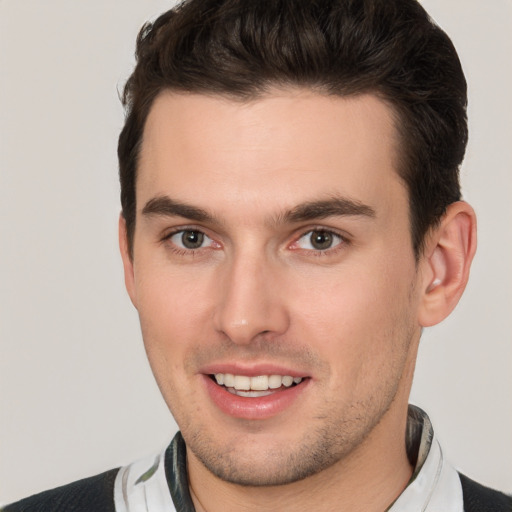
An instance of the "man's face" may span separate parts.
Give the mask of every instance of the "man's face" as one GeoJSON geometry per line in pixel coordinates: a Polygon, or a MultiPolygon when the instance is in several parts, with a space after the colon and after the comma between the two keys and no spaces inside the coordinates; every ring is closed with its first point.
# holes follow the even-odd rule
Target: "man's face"
{"type": "Polygon", "coordinates": [[[145,128],[137,181],[137,209],[133,263],[124,253],[128,291],[139,313],[145,345],[155,377],[188,445],[189,464],[201,463],[222,479],[248,485],[268,485],[294,481],[386,445],[405,424],[406,407],[420,329],[418,322],[420,272],[416,266],[411,242],[407,191],[396,173],[395,154],[397,142],[390,109],[372,95],[342,98],[292,90],[275,92],[247,104],[211,96],[162,93],[154,103],[145,128]]]}

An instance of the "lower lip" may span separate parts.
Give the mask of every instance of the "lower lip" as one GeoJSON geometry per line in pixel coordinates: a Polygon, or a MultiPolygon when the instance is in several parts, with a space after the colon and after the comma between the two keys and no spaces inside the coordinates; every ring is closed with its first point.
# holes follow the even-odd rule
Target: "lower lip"
{"type": "Polygon", "coordinates": [[[217,385],[208,375],[202,375],[208,392],[212,400],[221,411],[230,416],[237,418],[251,420],[261,420],[273,417],[289,408],[303,391],[308,386],[310,379],[305,379],[299,384],[286,389],[277,391],[269,395],[261,397],[244,397],[232,394],[225,387],[217,385]]]}

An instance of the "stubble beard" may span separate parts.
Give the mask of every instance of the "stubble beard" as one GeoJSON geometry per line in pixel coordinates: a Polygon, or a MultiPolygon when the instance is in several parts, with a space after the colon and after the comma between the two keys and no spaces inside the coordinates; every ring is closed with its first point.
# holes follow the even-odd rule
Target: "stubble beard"
{"type": "Polygon", "coordinates": [[[214,475],[223,481],[242,486],[254,487],[271,486],[280,486],[293,483],[315,475],[348,458],[352,452],[361,446],[392,405],[398,389],[398,383],[383,400],[373,396],[366,402],[349,406],[353,409],[342,417],[334,417],[327,406],[325,410],[327,417],[322,413],[317,416],[323,419],[323,425],[304,434],[299,441],[294,440],[283,446],[262,446],[258,444],[257,433],[247,435],[247,444],[243,447],[229,442],[221,448],[208,436],[205,429],[196,429],[192,432],[182,432],[187,442],[187,449],[214,475]],[[248,446],[253,441],[254,447],[248,446]]]}
{"type": "Polygon", "coordinates": [[[223,481],[242,486],[257,487],[286,485],[308,478],[348,459],[353,452],[363,445],[370,434],[380,423],[393,405],[404,386],[402,379],[407,370],[409,349],[414,336],[413,331],[405,328],[399,335],[403,341],[396,349],[395,359],[391,362],[392,368],[385,382],[362,401],[352,403],[342,404],[334,397],[323,405],[322,410],[318,411],[312,419],[304,418],[305,422],[314,424],[310,430],[301,434],[301,439],[270,446],[259,441],[257,428],[252,432],[247,432],[244,442],[234,438],[224,443],[218,443],[209,434],[209,429],[202,425],[182,425],[182,433],[187,444],[187,449],[215,476],[223,481]]]}

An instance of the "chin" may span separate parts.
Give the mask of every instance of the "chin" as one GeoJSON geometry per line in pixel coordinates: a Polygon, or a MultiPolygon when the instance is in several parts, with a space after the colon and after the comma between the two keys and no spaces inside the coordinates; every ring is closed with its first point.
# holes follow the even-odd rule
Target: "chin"
{"type": "Polygon", "coordinates": [[[266,435],[249,434],[241,435],[238,439],[232,438],[219,445],[205,436],[204,431],[185,437],[188,449],[193,453],[196,459],[214,475],[225,482],[247,487],[276,486],[290,484],[312,476],[334,465],[348,453],[357,442],[346,439],[341,442],[323,429],[297,439],[288,437],[282,442],[276,442],[276,436],[269,435],[265,440],[266,435]]]}

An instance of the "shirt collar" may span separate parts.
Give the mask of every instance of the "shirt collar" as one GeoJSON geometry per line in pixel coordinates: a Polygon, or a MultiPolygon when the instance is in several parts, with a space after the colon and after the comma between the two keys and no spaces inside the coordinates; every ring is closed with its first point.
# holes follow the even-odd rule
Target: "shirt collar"
{"type": "Polygon", "coordinates": [[[406,446],[409,459],[414,466],[413,474],[407,487],[387,511],[390,512],[410,512],[411,510],[425,512],[463,512],[463,502],[462,489],[458,473],[445,459],[442,449],[434,433],[432,425],[426,413],[417,407],[410,404],[409,408],[406,435],[406,446]]]}

